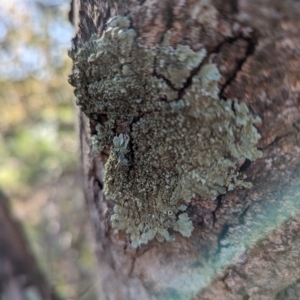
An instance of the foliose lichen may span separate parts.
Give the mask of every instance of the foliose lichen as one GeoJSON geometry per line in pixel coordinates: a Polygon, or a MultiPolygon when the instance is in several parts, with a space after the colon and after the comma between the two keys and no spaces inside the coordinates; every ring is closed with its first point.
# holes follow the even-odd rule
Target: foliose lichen
{"type": "Polygon", "coordinates": [[[74,63],[70,81],[75,88],[76,102],[88,116],[104,115],[105,119],[96,126],[96,134],[92,137],[93,149],[100,152],[110,151],[109,158],[105,165],[105,192],[115,201],[114,212],[111,219],[112,226],[118,230],[125,230],[129,237],[134,248],[155,238],[161,241],[174,239],[172,232],[176,231],[185,236],[190,236],[193,226],[185,210],[191,199],[197,196],[213,199],[218,195],[239,186],[248,188],[251,184],[244,181],[244,176],[237,171],[237,163],[246,158],[252,161],[261,156],[255,145],[260,137],[254,125],[260,119],[252,117],[245,103],[240,104],[236,101],[220,99],[218,85],[220,74],[215,64],[204,64],[196,74],[191,73],[198,68],[206,55],[205,49],[195,52],[188,46],[178,45],[176,49],[169,46],[168,33],[161,44],[152,48],[146,46],[131,27],[128,17],[119,16],[110,20],[102,36],[94,35],[88,43],[79,45],[70,55],[74,63]]]}

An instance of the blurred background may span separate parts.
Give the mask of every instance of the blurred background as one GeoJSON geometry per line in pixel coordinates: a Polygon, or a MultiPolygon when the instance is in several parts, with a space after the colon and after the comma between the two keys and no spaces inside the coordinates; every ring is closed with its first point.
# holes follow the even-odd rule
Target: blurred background
{"type": "Polygon", "coordinates": [[[70,72],[71,62],[67,55],[74,33],[74,29],[68,19],[70,4],[69,0],[0,0],[0,99],[1,110],[0,125],[0,188],[9,200],[11,213],[15,219],[21,223],[27,238],[29,246],[35,257],[42,272],[62,299],[96,299],[95,294],[94,279],[95,275],[92,236],[87,219],[87,214],[81,188],[81,181],[78,163],[78,140],[76,130],[76,115],[73,98],[73,90],[66,79],[70,72]]]}

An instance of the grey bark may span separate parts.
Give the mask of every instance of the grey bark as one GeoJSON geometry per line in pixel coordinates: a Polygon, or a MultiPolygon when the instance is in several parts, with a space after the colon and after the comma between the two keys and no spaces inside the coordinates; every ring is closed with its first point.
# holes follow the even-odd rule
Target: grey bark
{"type": "Polygon", "coordinates": [[[172,31],[172,45],[182,44],[189,45],[195,50],[206,47],[209,60],[217,64],[222,76],[220,96],[246,102],[251,111],[263,119],[258,129],[262,137],[258,146],[263,152],[263,157],[255,162],[246,161],[239,169],[248,176],[254,187],[249,190],[241,189],[219,196],[217,200],[195,199],[189,204],[188,213],[195,227],[190,239],[178,235],[175,242],[158,243],[154,241],[135,250],[131,248],[124,234],[116,234],[111,228],[109,220],[113,206],[103,193],[103,159],[90,150],[90,128],[92,121],[79,112],[82,166],[84,175],[84,191],[95,233],[99,272],[99,299],[192,299],[196,300],[221,299],[300,299],[300,223],[299,219],[300,203],[300,80],[299,76],[300,62],[299,58],[300,48],[300,2],[292,0],[230,0],[199,1],[191,0],[77,0],[75,4],[74,15],[78,29],[75,41],[87,41],[94,32],[101,33],[108,19],[116,15],[129,15],[134,28],[149,46],[159,43],[167,29],[172,31]],[[199,3],[204,4],[201,9],[216,9],[217,20],[199,20],[191,17],[199,3]]]}

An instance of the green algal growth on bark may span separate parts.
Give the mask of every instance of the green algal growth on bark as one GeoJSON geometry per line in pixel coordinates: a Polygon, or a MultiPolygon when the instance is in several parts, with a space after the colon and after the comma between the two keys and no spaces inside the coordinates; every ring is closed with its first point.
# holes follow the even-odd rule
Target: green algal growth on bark
{"type": "Polygon", "coordinates": [[[206,54],[205,49],[195,53],[190,47],[178,45],[176,49],[169,46],[167,33],[163,42],[156,47],[149,48],[138,38],[127,17],[116,17],[108,22],[108,26],[101,37],[94,35],[88,43],[80,45],[70,53],[74,63],[70,82],[74,86],[77,103],[88,116],[100,115],[106,118],[96,126],[97,134],[93,136],[93,148],[98,151],[111,151],[105,167],[105,191],[116,203],[111,221],[114,228],[127,231],[134,248],[156,237],[160,241],[175,239],[171,231],[177,231],[186,236],[190,236],[193,226],[185,211],[191,199],[198,196],[213,199],[218,195],[239,186],[247,187],[251,185],[243,181],[244,177],[237,170],[237,163],[243,159],[254,160],[262,155],[254,146],[260,137],[253,125],[257,120],[249,112],[246,104],[219,99],[218,82],[221,76],[215,64],[204,64],[188,85],[187,83],[192,71],[199,67],[206,54]]]}

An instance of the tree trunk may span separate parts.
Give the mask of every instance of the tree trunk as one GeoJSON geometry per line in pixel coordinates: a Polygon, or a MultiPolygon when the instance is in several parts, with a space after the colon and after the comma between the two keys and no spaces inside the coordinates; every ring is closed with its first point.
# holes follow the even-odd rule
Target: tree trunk
{"type": "Polygon", "coordinates": [[[75,43],[88,41],[93,33],[102,33],[108,20],[117,15],[128,16],[133,27],[146,45],[150,47],[160,44],[167,30],[171,32],[170,44],[175,48],[181,44],[190,46],[193,50],[206,49],[206,61],[216,64],[221,73],[219,97],[223,99],[236,99],[240,102],[245,102],[252,114],[260,116],[262,121],[258,128],[261,138],[257,146],[264,155],[255,161],[246,160],[240,167],[240,172],[244,173],[254,186],[250,189],[239,188],[218,196],[215,201],[197,197],[188,204],[187,212],[195,227],[190,238],[176,234],[176,241],[162,242],[152,241],[134,250],[121,230],[118,234],[111,226],[112,202],[105,195],[103,189],[103,157],[91,149],[91,128],[95,128],[94,121],[79,113],[81,148],[85,195],[95,233],[99,272],[99,299],[144,299],[227,299],[300,299],[300,223],[299,219],[300,201],[300,59],[300,2],[293,0],[198,0],[76,0],[74,10],[75,22],[78,28],[75,43]]]}

